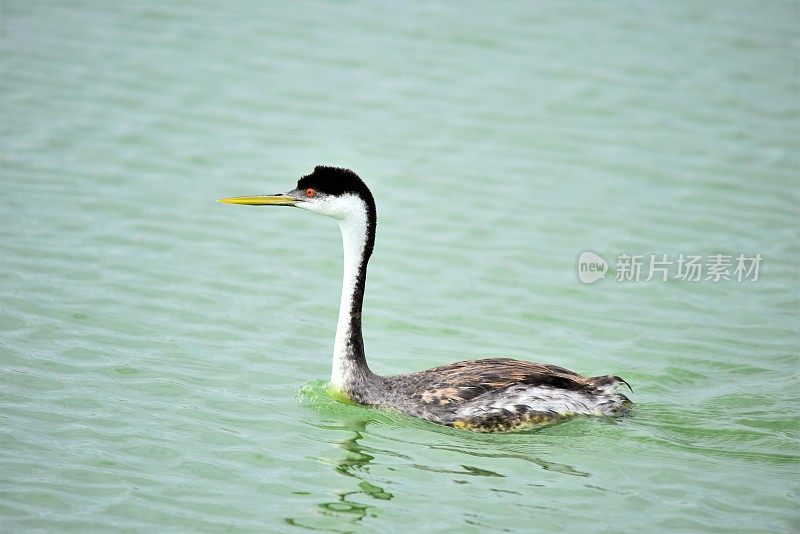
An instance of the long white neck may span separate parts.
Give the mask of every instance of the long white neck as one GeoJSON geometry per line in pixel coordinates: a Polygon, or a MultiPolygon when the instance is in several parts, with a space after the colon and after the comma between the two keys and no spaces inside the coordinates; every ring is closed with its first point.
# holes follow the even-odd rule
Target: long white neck
{"type": "Polygon", "coordinates": [[[343,268],[343,283],[338,320],[334,345],[331,378],[331,384],[336,388],[343,391],[348,389],[360,374],[369,373],[364,354],[363,341],[361,329],[361,313],[366,273],[366,265],[361,265],[369,260],[365,255],[370,229],[368,223],[366,207],[360,199],[356,201],[364,208],[350,211],[342,218],[337,217],[342,234],[344,267],[343,268]]]}

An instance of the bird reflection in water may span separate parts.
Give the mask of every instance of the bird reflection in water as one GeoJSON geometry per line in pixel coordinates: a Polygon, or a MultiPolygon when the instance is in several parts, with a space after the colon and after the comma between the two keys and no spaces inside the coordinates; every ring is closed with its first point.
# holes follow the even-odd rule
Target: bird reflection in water
{"type": "MultiPolygon", "coordinates": [[[[364,437],[366,426],[372,421],[367,418],[357,418],[322,427],[328,430],[348,430],[353,436],[336,444],[344,453],[331,463],[335,472],[355,480],[356,484],[353,490],[335,493],[335,500],[327,500],[317,504],[322,516],[336,518],[355,525],[366,517],[378,517],[380,510],[380,501],[392,500],[395,496],[374,483],[375,476],[368,477],[370,463],[384,455],[402,458],[410,469],[455,476],[452,481],[458,484],[470,484],[470,477],[486,477],[499,480],[511,475],[457,462],[455,466],[429,465],[415,462],[413,457],[404,455],[396,450],[385,450],[359,444],[364,437]]],[[[472,443],[461,442],[459,446],[443,443],[425,443],[411,442],[395,437],[398,444],[407,443],[410,448],[422,445],[430,449],[452,452],[454,461],[463,455],[477,458],[494,459],[514,459],[535,465],[544,470],[577,477],[591,477],[590,473],[582,471],[570,465],[548,461],[530,453],[530,443],[521,435],[517,441],[507,434],[505,441],[493,440],[472,434],[472,443]]],[[[313,520],[287,517],[286,522],[291,525],[314,529],[313,520]]],[[[491,491],[517,494],[521,493],[497,487],[490,487],[491,491]]],[[[324,529],[330,530],[331,524],[327,523],[324,529]]],[[[537,486],[532,481],[529,486],[537,486]]]]}
{"type": "Polygon", "coordinates": [[[346,452],[345,457],[338,461],[335,470],[341,474],[358,480],[358,490],[338,494],[338,500],[333,502],[321,503],[320,507],[325,513],[348,514],[360,520],[367,515],[375,515],[370,513],[372,506],[359,503],[352,500],[359,495],[366,495],[375,499],[384,500],[389,500],[393,498],[392,494],[387,492],[382,488],[364,480],[363,475],[365,468],[375,457],[364,452],[358,441],[363,438],[362,433],[366,425],[366,421],[355,421],[352,426],[360,427],[353,430],[354,434],[352,438],[341,442],[340,447],[346,452]]]}
{"type": "MultiPolygon", "coordinates": [[[[337,473],[355,479],[357,483],[357,489],[336,494],[336,500],[317,504],[323,515],[337,517],[350,521],[360,521],[366,516],[376,517],[375,504],[365,504],[359,501],[361,496],[366,496],[381,501],[391,500],[395,496],[382,488],[365,480],[364,475],[367,471],[366,466],[374,460],[374,456],[367,453],[359,443],[363,436],[368,420],[352,420],[336,428],[352,431],[354,436],[339,443],[339,447],[345,452],[342,458],[335,461],[334,469],[337,473]]],[[[311,527],[302,520],[291,518],[285,518],[286,523],[295,526],[311,527]]]]}

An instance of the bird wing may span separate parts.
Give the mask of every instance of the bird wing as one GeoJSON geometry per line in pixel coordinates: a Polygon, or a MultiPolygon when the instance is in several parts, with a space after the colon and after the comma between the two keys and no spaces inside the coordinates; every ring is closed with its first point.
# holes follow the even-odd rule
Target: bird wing
{"type": "Polygon", "coordinates": [[[416,373],[391,377],[393,384],[409,397],[425,405],[432,406],[448,406],[453,407],[487,393],[502,390],[514,385],[540,386],[577,391],[594,391],[596,388],[591,379],[558,366],[505,358],[491,358],[458,362],[416,373]]]}

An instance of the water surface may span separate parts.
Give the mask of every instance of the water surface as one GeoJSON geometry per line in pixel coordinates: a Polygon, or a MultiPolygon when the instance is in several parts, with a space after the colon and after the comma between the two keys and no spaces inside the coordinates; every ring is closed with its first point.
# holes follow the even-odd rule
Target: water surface
{"type": "Polygon", "coordinates": [[[2,2],[0,317],[1,409],[0,524],[5,532],[123,530],[386,531],[637,531],[798,531],[798,357],[800,334],[798,7],[795,2],[545,3],[285,3],[23,2],[2,2]],[[319,162],[351,167],[367,180],[378,202],[379,230],[365,301],[365,340],[372,369],[385,374],[418,370],[458,359],[502,355],[554,363],[588,374],[619,373],[633,385],[637,409],[620,420],[577,419],[529,434],[473,435],[339,402],[325,393],[339,296],[341,249],[335,223],[298,210],[241,208],[215,203],[216,197],[284,191],[319,162]],[[764,258],[758,282],[619,282],[579,283],[574,261],[586,249],[614,260],[618,254],[761,254],[764,258]]]}

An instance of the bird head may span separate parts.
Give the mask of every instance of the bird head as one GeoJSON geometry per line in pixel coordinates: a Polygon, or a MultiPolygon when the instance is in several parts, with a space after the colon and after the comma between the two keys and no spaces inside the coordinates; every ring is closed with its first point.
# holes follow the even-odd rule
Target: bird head
{"type": "Polygon", "coordinates": [[[285,193],[276,194],[225,198],[219,200],[224,203],[259,206],[291,206],[331,217],[341,221],[367,214],[367,218],[374,219],[375,205],[371,192],[357,174],[350,170],[336,167],[324,166],[317,166],[312,173],[300,178],[296,187],[285,193]]]}

